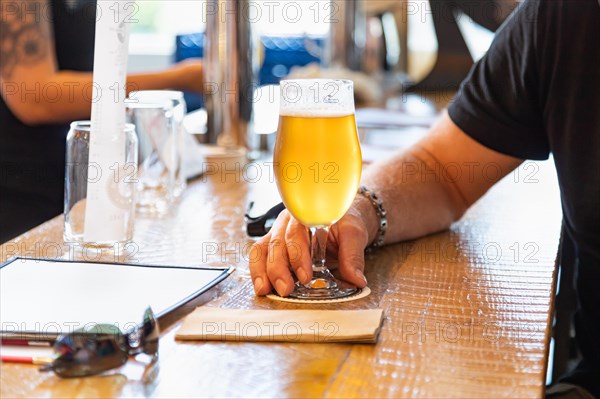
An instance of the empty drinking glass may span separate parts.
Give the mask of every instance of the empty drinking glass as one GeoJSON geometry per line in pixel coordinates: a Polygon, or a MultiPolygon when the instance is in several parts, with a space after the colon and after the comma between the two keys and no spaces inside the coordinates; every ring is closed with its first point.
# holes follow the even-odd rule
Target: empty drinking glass
{"type": "Polygon", "coordinates": [[[107,171],[103,171],[94,163],[90,164],[89,159],[91,127],[91,121],[76,121],[71,124],[66,143],[65,189],[64,194],[64,241],[79,244],[85,247],[92,247],[100,249],[112,248],[116,246],[115,251],[124,249],[124,244],[132,240],[135,211],[136,177],[137,156],[138,144],[134,126],[130,124],[125,124],[123,133],[125,137],[124,143],[125,147],[123,152],[124,156],[118,163],[117,167],[112,167],[107,171]],[[114,178],[110,180],[116,184],[110,187],[110,200],[121,210],[120,215],[122,222],[119,235],[114,237],[114,241],[98,242],[87,242],[84,238],[86,209],[88,194],[88,182],[97,183],[102,173],[110,173],[114,178]]]}
{"type": "Polygon", "coordinates": [[[182,121],[186,111],[185,103],[181,92],[169,91],[139,91],[132,92],[126,101],[128,122],[134,124],[138,133],[139,143],[138,191],[137,208],[138,212],[143,214],[162,215],[168,212],[172,204],[185,188],[185,180],[182,170],[183,132],[182,121]]]}

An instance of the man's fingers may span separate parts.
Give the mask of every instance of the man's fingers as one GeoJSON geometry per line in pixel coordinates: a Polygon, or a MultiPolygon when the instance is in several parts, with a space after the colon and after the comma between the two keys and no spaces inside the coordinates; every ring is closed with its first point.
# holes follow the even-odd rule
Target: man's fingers
{"type": "Polygon", "coordinates": [[[289,261],[300,283],[307,284],[312,277],[312,270],[310,253],[308,235],[307,229],[294,218],[292,217],[289,221],[285,234],[285,243],[289,261]]]}
{"type": "Polygon", "coordinates": [[[363,272],[364,268],[364,252],[368,239],[368,232],[354,223],[341,221],[342,225],[338,226],[339,230],[339,251],[338,255],[339,263],[339,270],[342,278],[347,281],[361,288],[368,284],[363,272]]]}
{"type": "MultiPolygon", "coordinates": [[[[253,246],[250,253],[250,270],[256,294],[261,295],[268,294],[274,288],[280,296],[287,296],[294,290],[294,281],[290,268],[290,264],[301,283],[308,283],[312,277],[312,271],[310,255],[308,234],[305,227],[290,216],[289,212],[283,211],[278,217],[269,234],[257,241],[253,246]]],[[[368,233],[355,218],[343,218],[335,227],[333,233],[333,241],[337,244],[340,274],[343,279],[359,287],[365,287],[367,283],[363,273],[364,267],[364,252],[368,239],[368,233]]]]}
{"type": "Polygon", "coordinates": [[[283,211],[278,217],[271,230],[271,238],[268,247],[268,254],[266,262],[266,271],[271,284],[280,296],[287,296],[293,291],[294,282],[289,267],[289,261],[285,239],[285,234],[290,217],[289,212],[283,211]]]}
{"type": "Polygon", "coordinates": [[[267,234],[267,235],[259,239],[251,248],[249,256],[249,267],[256,295],[265,295],[271,292],[272,287],[266,272],[266,263],[268,256],[268,246],[271,238],[271,234],[267,234]]]}

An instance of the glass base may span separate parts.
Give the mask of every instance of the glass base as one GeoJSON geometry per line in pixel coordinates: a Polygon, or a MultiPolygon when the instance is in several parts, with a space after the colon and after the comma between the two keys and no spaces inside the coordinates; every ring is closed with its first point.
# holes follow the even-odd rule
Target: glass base
{"type": "Polygon", "coordinates": [[[92,261],[106,259],[113,257],[113,259],[123,256],[127,256],[137,252],[137,246],[130,237],[126,240],[110,242],[86,242],[83,238],[83,234],[74,234],[66,227],[63,236],[64,242],[68,244],[70,248],[67,255],[74,260],[83,260],[92,261]]]}
{"type": "Polygon", "coordinates": [[[338,280],[326,269],[323,271],[313,271],[313,279],[307,284],[303,284],[296,282],[294,291],[288,297],[299,299],[316,300],[333,299],[347,297],[353,295],[358,292],[358,288],[338,280]]]}
{"type": "Polygon", "coordinates": [[[139,202],[136,205],[136,213],[141,216],[148,217],[159,217],[166,216],[171,210],[171,206],[172,204],[165,200],[157,200],[153,202],[149,201],[139,202]]]}

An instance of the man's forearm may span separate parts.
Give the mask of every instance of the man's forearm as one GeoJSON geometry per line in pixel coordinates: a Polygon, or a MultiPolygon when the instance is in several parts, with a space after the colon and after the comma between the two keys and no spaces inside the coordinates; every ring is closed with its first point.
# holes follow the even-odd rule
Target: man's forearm
{"type": "MultiPolygon", "coordinates": [[[[409,150],[390,159],[373,165],[365,171],[362,181],[364,185],[376,192],[382,199],[387,213],[388,227],[385,237],[385,242],[390,243],[414,238],[433,233],[447,228],[455,221],[492,186],[519,165],[522,160],[498,153],[478,143],[461,130],[451,120],[445,112],[427,136],[409,150]]],[[[379,222],[372,205],[368,200],[359,196],[355,202],[365,221],[371,242],[376,238],[379,222]]]]}
{"type": "MultiPolygon", "coordinates": [[[[436,171],[436,160],[432,158],[430,154],[420,148],[416,147],[404,153],[390,159],[373,165],[365,171],[362,184],[375,191],[382,200],[387,214],[388,228],[385,237],[385,243],[392,243],[410,239],[433,233],[447,228],[464,213],[468,206],[463,199],[448,188],[436,171]]],[[[368,200],[359,196],[355,203],[365,218],[369,235],[369,243],[377,237],[379,222],[372,205],[368,200]]]]}

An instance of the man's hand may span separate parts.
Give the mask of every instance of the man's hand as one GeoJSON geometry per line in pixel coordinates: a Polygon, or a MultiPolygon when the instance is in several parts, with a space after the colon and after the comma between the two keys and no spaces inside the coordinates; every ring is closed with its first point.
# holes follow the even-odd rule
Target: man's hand
{"type": "MultiPolygon", "coordinates": [[[[312,275],[312,269],[309,245],[309,238],[307,229],[291,216],[285,209],[278,217],[268,234],[257,241],[252,248],[250,254],[250,270],[256,294],[261,295],[269,294],[274,287],[280,296],[287,296],[293,291],[294,285],[293,272],[301,283],[305,284],[311,281],[312,275]]],[[[361,288],[366,286],[367,282],[363,272],[364,268],[364,250],[370,241],[370,235],[367,226],[367,216],[363,216],[359,210],[360,204],[356,201],[343,218],[331,227],[328,242],[328,254],[337,255],[339,262],[339,271],[342,279],[361,288]]]]}

